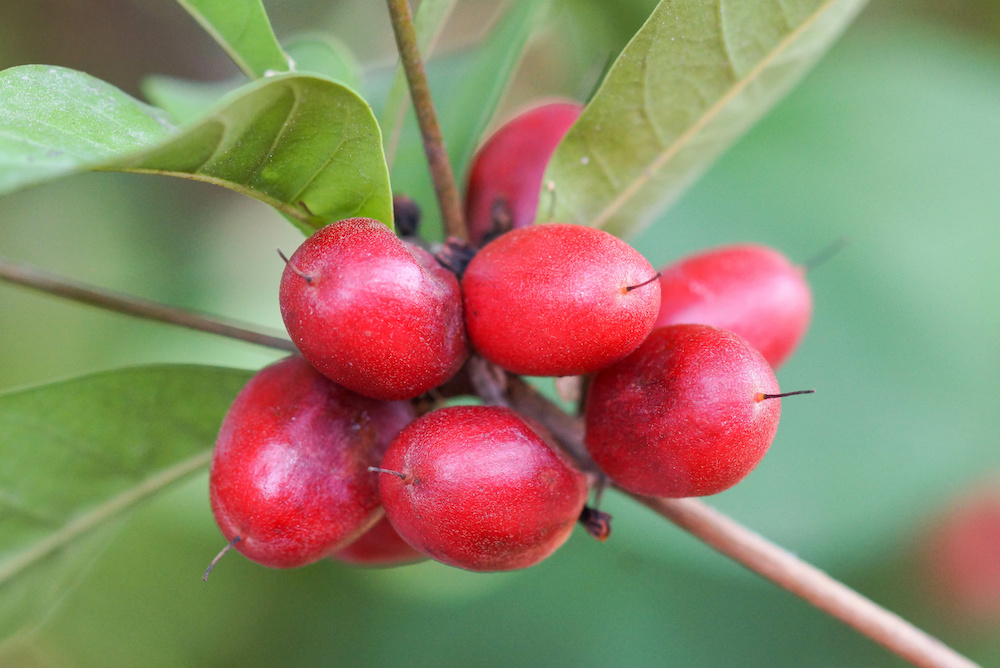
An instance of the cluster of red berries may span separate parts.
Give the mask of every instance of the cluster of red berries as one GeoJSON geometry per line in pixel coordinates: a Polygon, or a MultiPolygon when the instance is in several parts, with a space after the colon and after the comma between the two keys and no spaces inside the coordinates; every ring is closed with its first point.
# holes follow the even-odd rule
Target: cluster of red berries
{"type": "Polygon", "coordinates": [[[810,320],[811,296],[800,270],[775,252],[760,246],[730,247],[691,257],[659,273],[633,247],[603,231],[576,225],[532,225],[544,167],[557,143],[581,111],[578,105],[559,103],[536,108],[501,128],[480,150],[471,170],[466,201],[474,255],[459,268],[400,238],[376,220],[350,219],[329,225],[308,238],[287,261],[280,288],[280,309],[290,336],[302,354],[262,369],[241,391],[221,426],[211,469],[210,492],[215,519],[231,545],[255,561],[272,567],[294,567],[328,557],[356,563],[388,565],[429,557],[473,571],[525,568],[547,557],[565,541],[584,511],[589,479],[551,443],[542,428],[506,407],[452,406],[419,413],[415,403],[455,376],[473,354],[510,373],[538,376],[587,376],[586,445],[598,467],[617,485],[639,494],[676,497],[714,494],[737,483],[760,461],[777,431],[781,395],[772,369],[798,344],[810,320]]]}

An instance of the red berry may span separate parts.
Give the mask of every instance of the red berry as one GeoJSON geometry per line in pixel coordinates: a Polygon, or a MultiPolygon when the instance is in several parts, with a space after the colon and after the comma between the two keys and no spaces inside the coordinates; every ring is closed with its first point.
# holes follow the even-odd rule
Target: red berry
{"type": "Polygon", "coordinates": [[[362,566],[383,567],[404,565],[424,560],[426,557],[403,540],[384,516],[380,521],[355,541],[331,555],[331,559],[350,564],[362,566]]]}
{"type": "Polygon", "coordinates": [[[392,441],[381,467],[405,476],[405,480],[384,470],[380,477],[380,492],[388,518],[401,536],[415,548],[442,562],[472,571],[504,571],[532,566],[548,556],[567,540],[583,507],[587,493],[586,480],[509,409],[480,406],[463,406],[436,410],[414,421],[392,441]]]}
{"type": "Polygon", "coordinates": [[[812,296],[802,268],[794,265],[782,254],[765,246],[753,245],[739,245],[718,248],[693,255],[663,269],[660,278],[661,304],[656,326],[689,323],[705,324],[732,331],[745,339],[762,353],[773,368],[777,368],[794,350],[802,340],[809,325],[812,309],[812,296]]]}
{"type": "Polygon", "coordinates": [[[716,494],[734,485],[747,475],[764,456],[777,430],[781,409],[780,398],[767,398],[780,392],[769,363],[751,345],[733,333],[702,325],[677,325],[654,329],[647,340],[630,356],[597,374],[590,385],[586,406],[586,444],[597,465],[621,487],[639,494],[668,497],[683,497],[716,494]]]}
{"type": "Polygon", "coordinates": [[[461,367],[468,354],[458,281],[453,274],[440,266],[428,252],[399,240],[386,226],[372,219],[353,218],[326,226],[307,239],[289,260],[281,281],[279,304],[288,333],[304,356],[322,373],[339,384],[365,396],[381,399],[410,399],[443,383],[461,367]]]}
{"type": "Polygon", "coordinates": [[[626,243],[604,231],[578,225],[548,224],[513,230],[490,242],[475,255],[463,275],[462,284],[467,328],[472,345],[486,359],[510,371],[526,375],[563,376],[595,372],[633,351],[650,332],[659,306],[659,288],[653,268],[645,258],[626,243]]]}
{"type": "Polygon", "coordinates": [[[390,440],[415,416],[408,402],[385,402],[362,397],[339,386],[314,370],[304,359],[296,355],[262,369],[241,390],[223,421],[213,456],[210,477],[210,498],[216,521],[228,541],[240,537],[234,548],[260,564],[279,568],[300,566],[321,558],[343,547],[366,530],[381,517],[377,484],[367,467],[378,464],[390,440]]]}
{"type": "Polygon", "coordinates": [[[575,102],[553,102],[533,108],[520,114],[499,128],[480,148],[473,159],[466,192],[465,212],[471,244],[479,246],[509,229],[529,226],[534,222],[545,169],[552,154],[563,137],[582,112],[582,105],[575,102]]]}
{"type": "Polygon", "coordinates": [[[920,557],[922,581],[932,598],[935,606],[956,622],[966,625],[987,626],[1000,624],[1000,488],[993,484],[988,486],[971,490],[938,518],[924,536],[920,557]]]}

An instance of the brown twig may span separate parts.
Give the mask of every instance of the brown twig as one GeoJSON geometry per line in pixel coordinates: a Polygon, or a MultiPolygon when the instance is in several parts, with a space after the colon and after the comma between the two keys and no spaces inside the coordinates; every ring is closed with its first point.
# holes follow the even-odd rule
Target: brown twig
{"type": "Polygon", "coordinates": [[[929,668],[973,668],[977,665],[938,640],[818,569],[696,499],[661,499],[645,497],[625,492],[636,500],[690,533],[717,551],[801,598],[817,608],[840,620],[914,665],[929,668]]]}
{"type": "Polygon", "coordinates": [[[108,310],[136,317],[167,323],[290,352],[296,352],[295,344],[282,336],[265,332],[246,324],[141,299],[89,285],[52,274],[26,264],[0,258],[0,280],[20,285],[48,294],[99,307],[108,310]]]}
{"type": "MultiPolygon", "coordinates": [[[[841,621],[915,665],[930,668],[969,668],[977,665],[936,639],[811,565],[696,499],[665,499],[645,497],[620,490],[696,537],[707,545],[841,621]]],[[[583,442],[584,428],[582,419],[568,415],[521,378],[509,375],[507,383],[508,401],[512,408],[542,423],[582,470],[591,472],[597,470],[583,442]]]]}
{"type": "Polygon", "coordinates": [[[423,64],[419,52],[412,16],[406,0],[387,0],[398,50],[407,78],[408,83],[440,209],[446,235],[468,239],[458,189],[445,146],[423,64]]]}

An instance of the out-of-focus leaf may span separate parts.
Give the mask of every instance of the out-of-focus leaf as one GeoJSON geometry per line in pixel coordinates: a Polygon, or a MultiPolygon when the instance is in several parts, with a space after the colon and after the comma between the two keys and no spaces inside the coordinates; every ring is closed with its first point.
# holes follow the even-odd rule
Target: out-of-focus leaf
{"type": "MultiPolygon", "coordinates": [[[[1000,471],[1000,450],[997,446],[1000,363],[1000,275],[995,258],[1000,254],[1000,191],[996,187],[1000,131],[993,112],[1000,106],[1000,58],[992,45],[971,43],[945,31],[899,27],[893,31],[875,30],[870,23],[835,48],[810,77],[728,154],[659,222],[632,241],[655,266],[704,247],[750,239],[777,247],[800,263],[841,237],[851,240],[844,252],[807,274],[815,295],[814,321],[801,348],[777,373],[785,390],[816,388],[816,394],[785,402],[776,439],[764,461],[742,483],[707,501],[783,546],[826,568],[842,569],[882,558],[906,532],[969,480],[1000,471]]],[[[635,543],[638,548],[661,555],[678,547],[649,524],[635,543]]],[[[622,504],[618,526],[633,521],[634,506],[622,504]]]]}
{"type": "Polygon", "coordinates": [[[206,117],[178,131],[164,117],[163,113],[88,75],[66,69],[43,66],[21,66],[0,72],[0,193],[81,170],[92,169],[157,173],[204,181],[244,193],[272,205],[307,233],[329,222],[352,216],[367,216],[392,225],[391,194],[378,125],[368,104],[347,86],[319,76],[284,74],[253,82],[224,98],[206,117]]]}
{"type": "Polygon", "coordinates": [[[249,377],[250,372],[206,367],[165,366],[119,370],[0,395],[0,516],[0,638],[7,638],[19,629],[36,621],[63,593],[104,542],[97,530],[141,502],[208,464],[218,425],[236,393],[249,377]]]}
{"type": "MultiPolygon", "coordinates": [[[[153,75],[144,79],[142,85],[143,92],[153,104],[165,110],[178,122],[182,124],[195,121],[215,103],[227,94],[248,83],[246,77],[240,76],[223,81],[204,82],[159,75],[153,75]]],[[[360,90],[360,67],[353,55],[344,44],[325,35],[296,38],[285,47],[286,53],[293,59],[295,72],[320,74],[340,82],[355,90],[360,90]]]]}
{"type": "MultiPolygon", "coordinates": [[[[496,25],[480,48],[471,54],[430,62],[428,73],[450,160],[457,178],[461,178],[485,129],[489,123],[516,67],[531,34],[548,8],[549,0],[520,0],[509,9],[502,20],[496,25]]],[[[411,108],[404,129],[404,133],[392,171],[393,186],[396,191],[413,197],[417,202],[434,202],[434,192],[415,119],[411,108]]],[[[425,234],[432,238],[439,228],[439,215],[436,208],[425,211],[426,221],[425,234]]]]}
{"type": "Polygon", "coordinates": [[[295,71],[299,73],[316,73],[338,81],[357,91],[361,90],[361,66],[352,51],[340,40],[328,35],[313,34],[298,37],[289,42],[285,48],[286,53],[293,59],[295,71]]]}
{"type": "Polygon", "coordinates": [[[827,49],[864,4],[864,0],[794,0],[778,3],[756,0],[663,0],[618,58],[587,108],[553,155],[543,183],[556,185],[554,192],[544,187],[538,209],[540,219],[587,224],[624,236],[639,230],[667,207],[726,148],[765,113],[827,49]]]}
{"type": "Polygon", "coordinates": [[[261,0],[178,0],[179,4],[187,10],[220,45],[248,77],[259,78],[270,72],[283,72],[290,69],[290,64],[279,44],[263,6],[261,0]]]}
{"type": "MultiPolygon", "coordinates": [[[[379,122],[382,129],[387,162],[391,169],[403,122],[410,99],[404,67],[400,63],[397,67],[386,103],[379,116],[379,122]]],[[[414,29],[417,36],[418,48],[422,58],[426,62],[432,52],[434,43],[454,7],[456,0],[424,0],[418,7],[414,20],[414,29]]]]}

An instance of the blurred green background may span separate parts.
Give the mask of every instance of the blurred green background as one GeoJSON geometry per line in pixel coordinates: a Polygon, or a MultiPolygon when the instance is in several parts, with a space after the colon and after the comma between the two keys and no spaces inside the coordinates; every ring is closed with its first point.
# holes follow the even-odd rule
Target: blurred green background
{"type": "MultiPolygon", "coordinates": [[[[817,388],[815,396],[786,401],[780,432],[767,458],[747,481],[709,502],[941,637],[986,665],[1000,665],[1000,622],[958,618],[940,598],[921,563],[921,538],[947,505],[974,486],[1000,485],[1000,153],[1000,5],[993,1],[938,3],[876,0],[806,80],[635,244],[657,266],[706,246],[742,241],[770,243],[801,262],[843,236],[852,242],[838,256],[809,273],[816,300],[815,322],[801,350],[778,374],[784,389],[817,388]]],[[[429,563],[385,572],[324,563],[296,571],[271,571],[230,556],[206,586],[199,577],[222,543],[208,507],[205,474],[133,513],[88,574],[41,626],[0,647],[3,666],[429,665],[886,666],[902,663],[870,642],[714,553],[625,498],[610,494],[605,507],[615,515],[614,536],[602,546],[578,532],[554,558],[526,572],[480,576],[429,563]]],[[[109,288],[280,328],[276,294],[282,264],[273,249],[293,250],[302,236],[263,204],[202,184],[138,175],[87,174],[0,199],[0,253],[109,288]]],[[[164,0],[1,0],[0,68],[37,61],[82,69],[138,95],[141,76],[154,73],[218,80],[236,72],[221,51],[175,3],[164,0]]],[[[258,368],[278,356],[267,349],[119,317],[0,284],[0,389],[31,385],[111,367],[174,361],[258,368]]],[[[608,56],[617,52],[655,3],[558,2],[526,58],[499,116],[541,95],[585,96],[608,56]]],[[[391,35],[382,2],[266,1],[281,38],[306,30],[327,29],[348,43],[367,66],[368,81],[376,87],[393,65],[391,35]]],[[[439,51],[457,57],[479,38],[494,2],[460,2],[439,51]]],[[[444,79],[435,90],[441,107],[464,82],[444,79]]]]}

